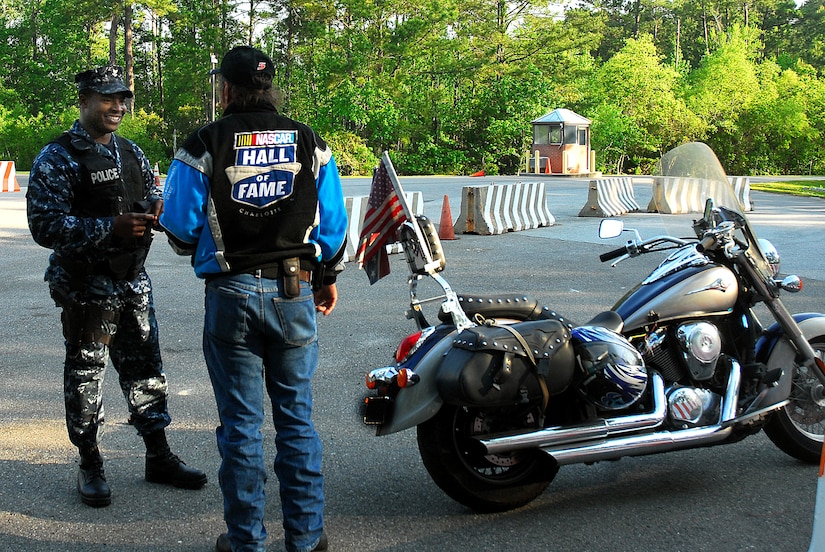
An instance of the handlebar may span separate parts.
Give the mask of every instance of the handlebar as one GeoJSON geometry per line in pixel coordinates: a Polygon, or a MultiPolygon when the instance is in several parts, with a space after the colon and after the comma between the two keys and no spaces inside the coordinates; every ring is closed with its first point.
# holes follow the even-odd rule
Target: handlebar
{"type": "MultiPolygon", "coordinates": [[[[661,235],[644,240],[638,240],[628,241],[624,246],[600,255],[599,258],[601,262],[605,262],[622,257],[635,257],[649,252],[664,249],[656,246],[664,244],[672,244],[668,248],[685,246],[696,242],[690,242],[684,239],[666,235],[661,235]]],[[[625,259],[621,259],[614,264],[620,262],[625,259]]]]}
{"type": "Polygon", "coordinates": [[[716,241],[716,237],[710,234],[706,234],[702,239],[696,246],[697,251],[701,253],[712,246],[716,241]]]}
{"type": "Polygon", "coordinates": [[[599,258],[601,262],[606,262],[614,259],[626,254],[627,252],[627,246],[622,247],[600,255],[599,258]]]}

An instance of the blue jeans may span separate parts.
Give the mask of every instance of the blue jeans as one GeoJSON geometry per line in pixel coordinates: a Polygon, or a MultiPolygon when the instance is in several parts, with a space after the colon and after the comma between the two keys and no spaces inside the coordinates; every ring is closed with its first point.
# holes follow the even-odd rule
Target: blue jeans
{"type": "Polygon", "coordinates": [[[264,421],[264,387],[271,401],[276,437],[275,473],[279,482],[286,550],[298,552],[311,551],[322,535],[324,504],[321,443],[311,420],[311,381],[317,365],[318,349],[314,300],[309,284],[301,282],[301,296],[290,300],[281,293],[279,281],[250,274],[217,277],[206,285],[203,349],[217,404],[220,424],[216,431],[217,444],[222,460],[219,470],[219,480],[224,500],[224,515],[233,551],[264,551],[267,533],[264,524],[266,467],[261,429],[264,421]]]}

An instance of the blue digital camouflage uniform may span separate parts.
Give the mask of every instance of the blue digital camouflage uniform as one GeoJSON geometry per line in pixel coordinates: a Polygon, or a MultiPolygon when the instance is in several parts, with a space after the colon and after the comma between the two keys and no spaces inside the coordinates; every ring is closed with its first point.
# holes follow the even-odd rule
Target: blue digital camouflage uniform
{"type": "MultiPolygon", "coordinates": [[[[62,145],[52,142],[44,147],[33,163],[26,197],[29,226],[33,237],[39,245],[53,250],[45,276],[56,305],[62,307],[62,321],[66,352],[64,368],[64,385],[67,427],[70,441],[81,450],[97,446],[101,437],[104,414],[101,391],[104,374],[109,358],[118,373],[120,386],[128,404],[131,422],[141,436],[162,429],[171,422],[167,409],[167,385],[162,366],[150,279],[142,267],[134,279],[118,279],[112,275],[82,272],[79,278],[75,268],[66,269],[57,259],[71,259],[77,264],[98,265],[123,252],[122,246],[113,236],[113,216],[94,218],[73,215],[73,202],[81,180],[81,166],[62,145]]],[[[153,201],[161,198],[150,164],[138,146],[132,143],[142,177],[146,200],[153,201]]],[[[76,120],[70,131],[71,136],[92,143],[98,154],[112,159],[113,152],[105,146],[96,143],[76,120]]],[[[115,159],[118,169],[122,167],[121,150],[113,138],[115,159]]]]}

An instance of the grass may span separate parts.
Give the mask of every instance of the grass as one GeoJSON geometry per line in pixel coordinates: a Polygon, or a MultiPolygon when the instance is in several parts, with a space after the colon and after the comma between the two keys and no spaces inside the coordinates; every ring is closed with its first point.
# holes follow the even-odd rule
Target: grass
{"type": "Polygon", "coordinates": [[[751,183],[749,187],[753,190],[794,195],[800,196],[817,197],[825,198],[825,182],[821,181],[799,180],[779,182],[751,183]]]}

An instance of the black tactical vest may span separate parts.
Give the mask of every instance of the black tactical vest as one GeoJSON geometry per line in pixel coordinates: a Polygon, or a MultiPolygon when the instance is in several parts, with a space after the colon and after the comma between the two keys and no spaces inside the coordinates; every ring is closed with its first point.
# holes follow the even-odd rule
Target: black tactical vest
{"type": "MultiPolygon", "coordinates": [[[[70,214],[80,217],[111,217],[131,212],[146,212],[145,195],[145,186],[139,160],[130,142],[114,134],[121,156],[121,168],[117,167],[116,159],[99,154],[94,143],[71,133],[66,132],[53,141],[64,147],[80,166],[80,184],[75,190],[70,214]]],[[[74,259],[56,258],[57,262],[80,281],[87,274],[104,274],[118,280],[134,280],[142,269],[152,240],[150,231],[143,238],[119,239],[120,253],[112,255],[105,261],[91,264],[74,259]]]]}
{"type": "Polygon", "coordinates": [[[64,133],[54,141],[64,147],[80,165],[81,182],[79,188],[75,189],[71,215],[85,217],[104,217],[145,210],[135,204],[145,199],[145,187],[140,165],[131,143],[127,140],[115,135],[121,154],[121,168],[117,166],[115,159],[98,154],[95,145],[75,135],[64,133]]]}

